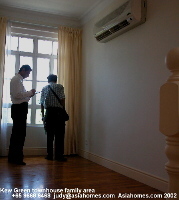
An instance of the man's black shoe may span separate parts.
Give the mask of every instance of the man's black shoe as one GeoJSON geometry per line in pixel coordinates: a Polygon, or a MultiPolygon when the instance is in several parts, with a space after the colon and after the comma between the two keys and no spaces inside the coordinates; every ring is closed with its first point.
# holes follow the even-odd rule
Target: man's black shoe
{"type": "Polygon", "coordinates": [[[8,160],[9,163],[13,164],[22,165],[26,165],[26,163],[22,161],[16,161],[8,160]]]}
{"type": "Polygon", "coordinates": [[[21,165],[26,165],[26,163],[22,161],[18,162],[17,162],[14,164],[21,165]]]}
{"type": "Polygon", "coordinates": [[[53,160],[53,157],[51,156],[46,156],[45,159],[49,160],[53,160]]]}

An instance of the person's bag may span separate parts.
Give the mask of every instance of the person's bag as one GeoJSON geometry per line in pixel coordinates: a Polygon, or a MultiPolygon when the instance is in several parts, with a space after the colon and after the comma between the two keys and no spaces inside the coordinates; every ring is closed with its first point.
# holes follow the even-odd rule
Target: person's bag
{"type": "MultiPolygon", "coordinates": [[[[69,120],[69,116],[64,107],[62,109],[62,117],[64,121],[68,121],[69,120]]],[[[49,87],[59,102],[61,105],[59,97],[57,95],[54,91],[50,86],[49,84],[49,87]]]]}
{"type": "Polygon", "coordinates": [[[63,115],[64,121],[68,121],[69,120],[69,116],[65,109],[63,107],[63,115]]]}

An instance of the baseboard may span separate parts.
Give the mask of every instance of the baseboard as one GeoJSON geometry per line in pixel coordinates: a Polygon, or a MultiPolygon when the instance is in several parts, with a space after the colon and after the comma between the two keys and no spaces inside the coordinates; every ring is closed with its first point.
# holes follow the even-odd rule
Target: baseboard
{"type": "MultiPolygon", "coordinates": [[[[29,148],[31,147],[27,148],[29,147],[24,147],[23,150],[24,156],[29,156],[33,155],[31,156],[35,155],[39,156],[40,155],[46,155],[47,153],[47,152],[46,148],[29,148]]],[[[6,157],[8,154],[9,149],[7,149],[6,157]]]]}
{"type": "Polygon", "coordinates": [[[79,154],[80,156],[96,163],[112,170],[128,177],[138,181],[145,184],[149,186],[157,189],[161,191],[165,192],[167,191],[168,183],[167,181],[154,176],[143,172],[129,167],[113,161],[107,159],[91,153],[83,150],[79,150],[79,154]]]}
{"type": "Polygon", "coordinates": [[[47,152],[46,148],[24,148],[24,155],[46,155],[47,153],[47,152]]]}

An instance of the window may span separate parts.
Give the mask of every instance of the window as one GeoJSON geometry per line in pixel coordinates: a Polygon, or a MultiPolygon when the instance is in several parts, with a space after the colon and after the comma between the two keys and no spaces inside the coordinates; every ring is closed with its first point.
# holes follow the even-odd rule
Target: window
{"type": "MultiPolygon", "coordinates": [[[[9,76],[13,77],[18,71],[23,64],[27,64],[31,66],[32,70],[29,77],[23,80],[24,85],[27,91],[33,88],[40,92],[43,87],[48,84],[47,80],[47,76],[52,73],[57,75],[57,53],[58,43],[56,38],[52,38],[40,37],[36,36],[15,34],[12,33],[11,38],[11,55],[8,64],[12,66],[12,70],[9,72],[9,76]]],[[[28,112],[27,123],[33,125],[38,125],[42,124],[41,116],[40,101],[40,93],[37,93],[29,102],[29,107],[28,112]]],[[[8,123],[12,123],[12,120],[10,116],[10,108],[9,111],[8,118],[8,123]]],[[[10,97],[9,100],[11,103],[10,97]]]]}

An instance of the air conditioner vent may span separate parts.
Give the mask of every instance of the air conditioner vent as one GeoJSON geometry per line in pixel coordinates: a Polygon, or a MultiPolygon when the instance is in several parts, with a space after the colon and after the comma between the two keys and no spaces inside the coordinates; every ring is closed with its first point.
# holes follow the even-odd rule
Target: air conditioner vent
{"type": "Polygon", "coordinates": [[[112,34],[113,33],[109,30],[96,37],[96,40],[99,41],[100,41],[112,34]]]}
{"type": "Polygon", "coordinates": [[[120,30],[121,29],[122,29],[130,24],[127,20],[124,20],[124,21],[111,28],[110,31],[114,33],[120,30]]]}
{"type": "Polygon", "coordinates": [[[130,24],[127,20],[124,20],[124,21],[116,25],[110,29],[98,36],[96,38],[97,41],[100,41],[112,34],[122,29],[130,24]]]}

